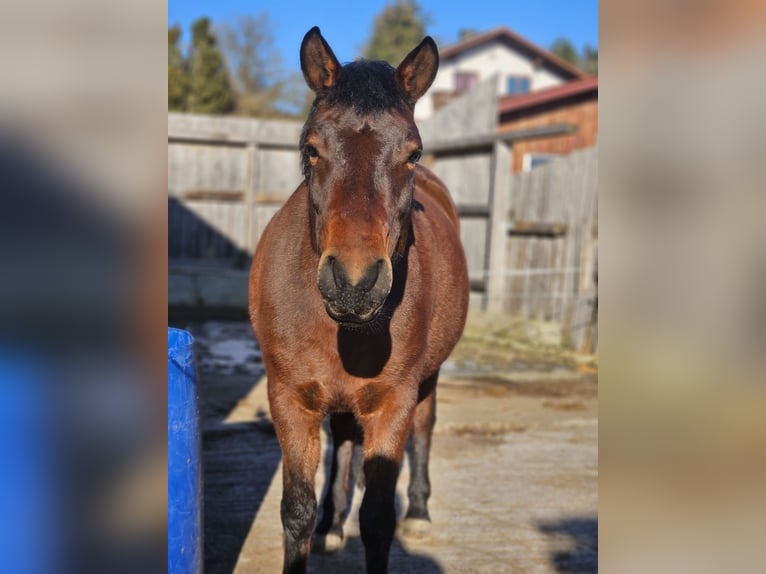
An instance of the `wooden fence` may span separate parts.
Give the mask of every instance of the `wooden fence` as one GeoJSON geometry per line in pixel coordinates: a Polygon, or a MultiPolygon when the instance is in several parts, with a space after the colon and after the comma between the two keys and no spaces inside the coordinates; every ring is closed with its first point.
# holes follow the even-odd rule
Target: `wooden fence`
{"type": "Polygon", "coordinates": [[[507,235],[504,266],[489,269],[489,273],[503,274],[502,301],[496,306],[514,316],[558,322],[564,325],[564,336],[570,346],[583,351],[593,351],[596,345],[597,263],[597,215],[598,147],[578,151],[530,171],[511,175],[508,193],[508,212],[507,235]]]}
{"type": "Polygon", "coordinates": [[[298,122],[198,116],[189,114],[169,114],[168,129],[169,258],[173,261],[223,263],[243,265],[252,253],[263,230],[270,219],[301,181],[297,144],[301,128],[298,122]]]}
{"type": "MultiPolygon", "coordinates": [[[[566,133],[573,127],[558,125],[515,132],[498,132],[494,84],[489,81],[444,108],[419,127],[426,154],[423,161],[448,185],[461,217],[461,235],[468,261],[472,289],[471,304],[490,312],[505,312],[524,317],[562,322],[568,342],[579,348],[588,347],[591,303],[594,299],[593,265],[595,261],[595,201],[597,150],[578,152],[527,173],[511,175],[511,162],[514,142],[566,133]]],[[[168,114],[169,260],[174,263],[246,267],[266,224],[301,181],[297,144],[302,126],[297,122],[168,114]]]]}

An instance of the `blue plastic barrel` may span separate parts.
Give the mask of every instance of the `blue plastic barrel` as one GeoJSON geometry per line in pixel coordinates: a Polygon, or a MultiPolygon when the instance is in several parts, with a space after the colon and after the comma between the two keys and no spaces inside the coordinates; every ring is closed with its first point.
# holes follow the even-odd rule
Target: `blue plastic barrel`
{"type": "Polygon", "coordinates": [[[201,516],[200,436],[196,380],[193,353],[193,336],[185,330],[168,328],[168,574],[198,574],[202,572],[201,516]]]}
{"type": "Polygon", "coordinates": [[[56,393],[48,378],[47,368],[42,366],[49,357],[29,355],[20,350],[0,347],[0,553],[3,572],[39,574],[55,571],[60,554],[60,537],[57,532],[62,517],[60,511],[62,504],[58,498],[61,478],[58,462],[62,460],[53,439],[58,414],[52,398],[56,393]]]}

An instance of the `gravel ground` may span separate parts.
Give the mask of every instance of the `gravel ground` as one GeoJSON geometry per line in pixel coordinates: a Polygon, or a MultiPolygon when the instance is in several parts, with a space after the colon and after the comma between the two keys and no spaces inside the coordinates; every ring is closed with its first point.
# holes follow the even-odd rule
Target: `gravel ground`
{"type": "MultiPolygon", "coordinates": [[[[396,536],[389,569],[393,573],[568,573],[597,571],[597,390],[595,361],[563,353],[552,341],[545,342],[549,327],[515,323],[493,324],[473,320],[445,368],[437,390],[438,407],[431,466],[432,485],[430,534],[417,540],[396,536]]],[[[280,572],[282,559],[279,502],[281,495],[281,455],[269,417],[261,355],[247,322],[205,322],[182,325],[195,334],[202,414],[205,511],[205,565],[207,574],[280,572]]],[[[362,492],[357,489],[346,529],[347,544],[334,555],[311,555],[310,573],[363,573],[363,549],[359,536],[357,514],[362,492]]],[[[407,465],[405,461],[399,483],[398,510],[401,516],[406,505],[407,465]]],[[[325,465],[320,465],[316,493],[322,494],[325,465]]]]}

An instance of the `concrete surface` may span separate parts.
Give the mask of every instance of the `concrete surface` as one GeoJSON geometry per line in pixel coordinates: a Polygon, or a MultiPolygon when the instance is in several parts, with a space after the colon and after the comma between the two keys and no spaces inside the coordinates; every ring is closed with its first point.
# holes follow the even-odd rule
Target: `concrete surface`
{"type": "MultiPolygon", "coordinates": [[[[567,355],[552,345],[523,339],[517,326],[472,323],[445,369],[437,391],[438,409],[431,464],[432,492],[430,507],[433,522],[428,536],[418,540],[397,535],[391,555],[391,573],[566,573],[597,572],[597,387],[594,362],[567,355]]],[[[203,433],[205,494],[205,561],[207,574],[235,572],[240,574],[281,572],[282,550],[279,502],[281,495],[281,455],[268,414],[266,384],[257,345],[246,322],[207,322],[184,325],[196,335],[203,433]]],[[[363,572],[363,549],[359,536],[357,513],[362,493],[357,488],[346,530],[346,546],[334,555],[312,555],[308,571],[336,573],[363,572]]],[[[407,462],[399,481],[398,513],[406,510],[407,462]]],[[[321,495],[324,484],[324,463],[317,476],[317,494],[321,495]]]]}

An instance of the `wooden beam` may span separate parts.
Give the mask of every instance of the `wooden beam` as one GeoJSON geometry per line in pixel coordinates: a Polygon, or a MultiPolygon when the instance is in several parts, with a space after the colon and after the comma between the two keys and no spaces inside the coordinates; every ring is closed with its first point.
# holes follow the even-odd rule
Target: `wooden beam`
{"type": "Polygon", "coordinates": [[[508,234],[512,236],[546,237],[553,238],[566,235],[568,231],[568,224],[563,222],[543,222],[515,220],[509,223],[507,229],[508,234]]]}
{"type": "Polygon", "coordinates": [[[255,194],[255,203],[259,205],[281,205],[285,203],[290,196],[282,193],[272,192],[259,192],[255,194]]]}
{"type": "MultiPolygon", "coordinates": [[[[553,125],[493,133],[488,135],[443,140],[425,141],[424,146],[424,153],[438,155],[461,154],[491,150],[495,142],[511,143],[515,141],[558,136],[568,134],[577,130],[577,126],[570,124],[555,124],[553,125]]],[[[289,150],[298,151],[297,141],[291,142],[270,139],[254,139],[232,136],[223,132],[197,133],[179,130],[169,130],[168,137],[168,143],[184,143],[189,144],[245,147],[249,144],[257,144],[258,148],[289,150]]]]}
{"type": "Polygon", "coordinates": [[[260,153],[258,145],[254,143],[249,143],[246,147],[246,159],[247,165],[245,189],[243,200],[244,202],[245,244],[245,248],[248,253],[254,253],[256,246],[256,231],[255,227],[257,222],[254,212],[254,208],[257,201],[256,193],[259,186],[261,172],[260,167],[260,153]]]}
{"type": "Polygon", "coordinates": [[[577,126],[570,124],[556,124],[548,126],[543,126],[524,129],[493,133],[488,135],[476,136],[445,140],[424,141],[424,153],[438,156],[451,154],[462,155],[468,152],[485,152],[492,149],[495,143],[500,142],[511,143],[517,141],[556,136],[569,134],[577,130],[577,126]]]}
{"type": "Polygon", "coordinates": [[[484,276],[475,276],[469,278],[470,291],[475,292],[482,293],[486,293],[486,282],[484,276]]]}
{"type": "MultiPolygon", "coordinates": [[[[247,197],[245,191],[235,190],[195,189],[191,189],[180,192],[179,196],[184,200],[210,201],[233,202],[246,202],[247,197]]],[[[287,200],[289,196],[282,193],[271,192],[257,192],[253,191],[252,194],[251,204],[264,205],[282,205],[287,200]]]]}
{"type": "Polygon", "coordinates": [[[181,197],[186,200],[218,201],[227,202],[242,202],[244,198],[244,192],[240,190],[223,190],[201,189],[190,189],[181,193],[181,197]]]}
{"type": "Polygon", "coordinates": [[[490,209],[490,215],[487,221],[486,235],[485,262],[484,268],[488,270],[489,274],[486,278],[483,309],[490,313],[503,312],[506,295],[506,279],[502,273],[507,265],[507,252],[505,232],[506,215],[508,211],[508,203],[510,199],[512,154],[511,148],[504,140],[496,140],[493,144],[493,151],[490,163],[491,175],[488,202],[490,209]]]}
{"type": "Polygon", "coordinates": [[[215,132],[199,133],[176,130],[169,130],[168,137],[168,143],[190,144],[214,146],[243,147],[254,144],[259,148],[298,151],[298,141],[287,141],[272,139],[246,138],[233,136],[223,132],[215,132]]]}
{"type": "Polygon", "coordinates": [[[485,204],[460,204],[456,206],[459,217],[471,217],[484,218],[489,217],[490,213],[489,206],[485,204]]]}

